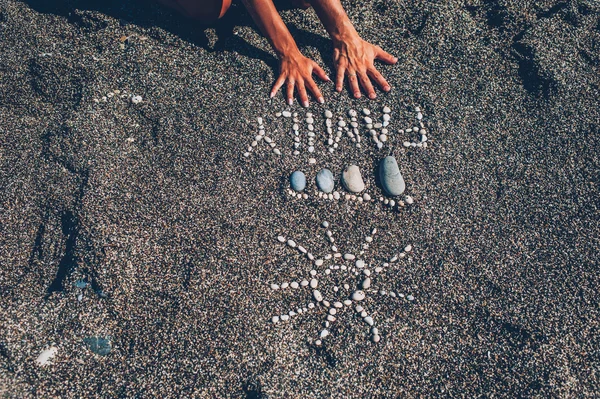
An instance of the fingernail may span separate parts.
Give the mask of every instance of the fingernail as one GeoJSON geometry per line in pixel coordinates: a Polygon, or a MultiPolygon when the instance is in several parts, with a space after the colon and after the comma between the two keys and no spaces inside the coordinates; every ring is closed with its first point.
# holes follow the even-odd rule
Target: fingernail
{"type": "Polygon", "coordinates": [[[323,104],[324,102],[324,98],[323,97],[319,97],[318,100],[319,103],[323,104]]]}
{"type": "Polygon", "coordinates": [[[361,97],[361,94],[360,93],[355,93],[354,95],[356,99],[357,97],[357,99],[361,97]]]}
{"type": "Polygon", "coordinates": [[[274,93],[270,93],[270,98],[273,98],[275,94],[274,93]]]}
{"type": "Polygon", "coordinates": [[[386,90],[386,92],[391,90],[391,87],[390,86],[386,86],[384,89],[385,92],[386,90]]]}
{"type": "Polygon", "coordinates": [[[331,81],[330,77],[327,75],[325,76],[327,81],[331,81]]]}
{"type": "Polygon", "coordinates": [[[290,106],[293,105],[293,99],[288,99],[288,103],[290,106]]]}
{"type": "Polygon", "coordinates": [[[376,94],[375,93],[371,93],[369,96],[370,99],[374,99],[376,98],[376,94]]]}
{"type": "Polygon", "coordinates": [[[303,101],[303,105],[306,109],[309,105],[308,101],[303,101]]]}

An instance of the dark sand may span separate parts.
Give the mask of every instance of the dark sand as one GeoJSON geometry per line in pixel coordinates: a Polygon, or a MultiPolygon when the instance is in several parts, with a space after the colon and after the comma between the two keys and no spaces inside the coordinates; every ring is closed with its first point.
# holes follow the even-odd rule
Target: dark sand
{"type": "MultiPolygon", "coordinates": [[[[0,12],[0,394],[1,398],[174,397],[310,398],[315,397],[598,397],[600,393],[599,271],[600,93],[600,4],[596,1],[382,1],[346,5],[359,33],[401,58],[397,66],[380,68],[394,89],[372,101],[336,94],[332,85],[322,85],[328,104],[310,107],[321,124],[323,109],[345,113],[350,108],[390,106],[394,112],[392,128],[411,126],[407,107],[422,106],[430,132],[429,149],[407,151],[397,142],[393,149],[416,204],[399,213],[354,203],[292,200],[285,193],[287,175],[299,167],[311,180],[320,168],[329,167],[338,174],[349,161],[359,164],[372,193],[380,193],[370,171],[389,150],[346,147],[332,156],[317,148],[317,164],[308,166],[308,153],[290,157],[291,137],[280,145],[287,156],[279,158],[263,150],[246,159],[242,155],[256,131],[256,116],[264,116],[271,127],[275,113],[286,108],[282,97],[267,101],[278,63],[241,6],[234,7],[220,28],[204,30],[157,6],[128,2],[0,1],[0,12]],[[370,259],[380,261],[410,242],[415,247],[411,262],[400,263],[379,280],[381,286],[416,296],[413,302],[368,298],[365,302],[381,329],[382,341],[376,345],[369,340],[368,329],[351,310],[341,315],[321,349],[314,345],[324,317],[321,309],[274,327],[269,317],[310,299],[310,291],[272,292],[267,284],[293,279],[311,269],[304,258],[276,242],[277,233],[284,234],[324,253],[321,220],[329,220],[344,247],[354,249],[372,226],[381,232],[371,247],[370,259]],[[82,340],[94,336],[112,337],[112,351],[104,357],[92,353],[82,340]],[[117,97],[97,105],[93,100],[117,89],[141,95],[145,101],[137,106],[117,97]],[[51,364],[40,368],[34,360],[51,343],[59,349],[51,364]],[[82,291],[73,284],[82,277],[92,285],[82,291]],[[131,37],[120,47],[121,35],[131,37]]],[[[303,51],[331,71],[331,44],[313,12],[293,10],[282,13],[303,51]]]]}

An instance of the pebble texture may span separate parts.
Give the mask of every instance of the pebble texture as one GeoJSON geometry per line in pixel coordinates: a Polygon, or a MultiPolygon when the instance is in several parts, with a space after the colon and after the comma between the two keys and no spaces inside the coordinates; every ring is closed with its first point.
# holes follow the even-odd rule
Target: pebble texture
{"type": "Polygon", "coordinates": [[[387,156],[379,163],[379,176],[382,187],[386,194],[393,196],[401,195],[405,189],[405,183],[398,166],[396,159],[392,156],[387,156]]]}
{"type": "Polygon", "coordinates": [[[306,187],[306,178],[304,173],[300,171],[296,171],[291,174],[290,179],[290,184],[292,189],[298,192],[299,192],[303,191],[306,187]]]}
{"type": "Polygon", "coordinates": [[[317,173],[316,180],[317,187],[322,191],[326,193],[332,193],[335,185],[333,173],[329,169],[322,169],[317,173]]]}
{"type": "MultiPolygon", "coordinates": [[[[178,398],[277,398],[294,395],[307,398],[476,397],[592,398],[600,396],[599,253],[598,186],[600,142],[599,8],[596,1],[347,1],[344,5],[361,36],[400,58],[395,66],[376,64],[393,89],[372,101],[335,93],[334,85],[317,82],[327,102],[324,107],[311,102],[316,130],[322,129],[325,109],[350,121],[347,110],[369,108],[373,121],[381,121],[382,106],[392,109],[389,140],[381,152],[373,145],[349,146],[345,135],[334,155],[315,145],[316,165],[309,170],[305,136],[298,160],[290,155],[292,117],[274,120],[276,112],[297,112],[303,130],[305,109],[287,105],[280,93],[269,102],[268,94],[277,76],[277,61],[246,11],[236,1],[218,28],[203,28],[151,2],[0,0],[0,398],[178,398]],[[369,226],[379,227],[369,255],[380,260],[401,251],[400,242],[415,243],[402,268],[388,267],[384,280],[372,274],[371,290],[392,290],[405,297],[370,295],[360,303],[376,322],[380,343],[370,342],[370,326],[351,307],[341,309],[331,327],[323,326],[323,305],[284,322],[282,313],[314,301],[311,287],[272,290],[267,282],[299,281],[309,276],[306,255],[278,242],[279,233],[322,255],[328,246],[312,234],[322,220],[343,228],[340,243],[363,243],[369,226]],[[277,194],[288,185],[288,173],[303,168],[310,180],[324,166],[339,174],[349,162],[356,162],[374,199],[383,195],[375,180],[377,163],[393,147],[414,203],[398,214],[356,202],[294,201],[277,194]],[[428,136],[427,149],[404,148],[401,141],[419,141],[420,133],[400,134],[398,129],[419,126],[413,106],[420,105],[428,136]],[[277,157],[262,141],[249,159],[241,156],[258,133],[258,115],[283,154],[277,157]],[[112,350],[104,356],[93,353],[83,339],[112,336],[112,350]],[[59,349],[45,367],[36,363],[39,354],[53,346],[59,349]],[[325,328],[331,333],[319,348],[314,341],[325,328]],[[90,283],[82,289],[73,284],[79,279],[90,283]],[[144,100],[134,105],[129,98],[135,94],[144,100]]],[[[333,76],[331,45],[314,12],[295,10],[282,13],[300,48],[333,76]]],[[[343,248],[359,255],[361,245],[343,248]]],[[[326,300],[332,294],[318,281],[326,300]]],[[[348,296],[361,287],[342,289],[348,296]]]]}
{"type": "Polygon", "coordinates": [[[360,172],[358,166],[354,165],[350,165],[343,171],[342,176],[342,182],[345,188],[349,191],[353,193],[360,193],[365,189],[365,185],[360,172]]]}

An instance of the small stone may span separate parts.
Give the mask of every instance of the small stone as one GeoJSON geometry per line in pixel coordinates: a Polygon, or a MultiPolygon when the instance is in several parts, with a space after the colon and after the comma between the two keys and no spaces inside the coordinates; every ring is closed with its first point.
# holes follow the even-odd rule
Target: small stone
{"type": "Polygon", "coordinates": [[[138,104],[142,102],[142,97],[138,95],[135,95],[131,97],[131,102],[134,104],[138,104]]]}
{"type": "Polygon", "coordinates": [[[340,193],[336,191],[333,194],[333,199],[338,200],[340,199],[340,193]]]}
{"type": "Polygon", "coordinates": [[[335,308],[331,308],[330,310],[329,308],[329,314],[333,315],[337,314],[337,310],[335,308]]]}
{"type": "Polygon", "coordinates": [[[403,146],[407,148],[411,146],[411,143],[407,141],[404,141],[403,144],[403,146]]]}
{"type": "Polygon", "coordinates": [[[376,343],[380,342],[381,337],[379,335],[375,334],[372,337],[373,342],[376,343]]]}
{"type": "Polygon", "coordinates": [[[328,336],[329,335],[329,331],[326,329],[325,329],[321,331],[320,336],[322,338],[324,338],[328,336]]]}
{"type": "Polygon", "coordinates": [[[371,284],[371,280],[368,276],[362,283],[362,288],[365,289],[366,289],[370,288],[371,284]]]}
{"type": "Polygon", "coordinates": [[[374,324],[374,322],[371,316],[368,316],[364,318],[364,320],[369,326],[373,326],[374,324]]]}
{"type": "Polygon", "coordinates": [[[363,114],[367,116],[371,114],[370,110],[366,108],[365,108],[362,110],[363,114]]]}
{"type": "Polygon", "coordinates": [[[370,276],[371,274],[370,270],[368,269],[364,269],[363,272],[366,276],[370,276]]]}
{"type": "Polygon", "coordinates": [[[383,134],[379,135],[379,140],[382,142],[387,142],[388,138],[387,136],[388,135],[383,134]]]}
{"type": "Polygon", "coordinates": [[[308,308],[309,309],[313,309],[315,306],[315,304],[311,302],[310,303],[309,302],[307,306],[308,308]]]}
{"type": "Polygon", "coordinates": [[[287,241],[287,245],[293,248],[297,247],[296,246],[296,243],[292,240],[291,239],[287,241]]]}
{"type": "Polygon", "coordinates": [[[362,198],[363,198],[364,201],[369,201],[371,200],[371,196],[367,193],[364,193],[362,198]]]}
{"type": "Polygon", "coordinates": [[[417,114],[417,118],[419,121],[423,119],[423,116],[421,112],[418,112],[417,114]]]}
{"type": "Polygon", "coordinates": [[[274,154],[277,155],[281,155],[281,153],[279,149],[275,148],[273,151],[274,154]]]}
{"type": "Polygon", "coordinates": [[[298,247],[297,247],[299,251],[305,254],[307,253],[307,250],[303,247],[299,245],[298,247]]]}
{"type": "Polygon", "coordinates": [[[59,350],[54,346],[52,346],[42,351],[36,360],[36,363],[41,366],[45,366],[56,354],[59,350]]]}
{"type": "Polygon", "coordinates": [[[377,144],[377,148],[380,149],[384,148],[383,147],[383,143],[382,142],[378,142],[377,144]]]}
{"type": "Polygon", "coordinates": [[[291,112],[289,111],[283,111],[282,114],[282,116],[288,118],[292,116],[291,112]]]}
{"type": "Polygon", "coordinates": [[[318,290],[314,290],[313,293],[313,295],[316,301],[319,302],[323,301],[323,297],[321,293],[318,290]]]}
{"type": "Polygon", "coordinates": [[[309,284],[308,280],[304,280],[299,284],[303,287],[305,287],[309,285],[309,284]]]}
{"type": "Polygon", "coordinates": [[[353,193],[360,193],[366,188],[359,170],[358,166],[354,165],[349,165],[344,171],[342,175],[342,182],[347,190],[353,193]]]}
{"type": "Polygon", "coordinates": [[[406,252],[411,252],[412,250],[412,245],[407,245],[404,250],[406,252]]]}
{"type": "Polygon", "coordinates": [[[308,159],[309,164],[316,164],[316,159],[314,158],[309,158],[309,161],[308,159]]]}
{"type": "Polygon", "coordinates": [[[348,253],[344,255],[344,259],[347,260],[353,260],[355,259],[355,255],[353,254],[348,253]]]}
{"type": "Polygon", "coordinates": [[[428,139],[426,135],[424,134],[422,134],[421,137],[421,141],[422,143],[427,142],[428,139]]]}
{"type": "Polygon", "coordinates": [[[305,120],[307,124],[312,124],[314,123],[314,119],[311,117],[307,117],[305,120]]]}
{"type": "Polygon", "coordinates": [[[333,115],[331,111],[327,110],[326,110],[324,114],[327,119],[329,119],[333,117],[333,115]]]}
{"type": "Polygon", "coordinates": [[[327,221],[323,221],[322,223],[322,227],[327,228],[329,227],[329,223],[327,221]]]}
{"type": "Polygon", "coordinates": [[[295,191],[299,192],[303,191],[306,187],[306,178],[303,172],[299,171],[294,171],[290,177],[290,182],[291,186],[295,191]]]}
{"type": "Polygon", "coordinates": [[[291,288],[295,289],[299,288],[299,284],[296,282],[292,282],[290,285],[291,288]]]}
{"type": "Polygon", "coordinates": [[[360,313],[364,311],[364,308],[360,305],[356,305],[355,310],[358,313],[360,313]]]}
{"type": "Polygon", "coordinates": [[[273,290],[278,290],[280,288],[279,285],[275,284],[271,284],[270,287],[273,290]]]}
{"type": "Polygon", "coordinates": [[[281,288],[284,289],[288,288],[289,284],[290,283],[285,282],[281,284],[281,288]]]}
{"type": "Polygon", "coordinates": [[[351,298],[356,301],[360,301],[364,300],[366,295],[365,294],[363,291],[358,290],[353,293],[351,298]]]}
{"type": "Polygon", "coordinates": [[[332,172],[328,169],[323,169],[317,173],[316,180],[317,187],[323,192],[327,193],[331,193],[333,191],[335,183],[334,182],[334,178],[332,172]]]}
{"type": "Polygon", "coordinates": [[[389,121],[391,117],[390,116],[389,114],[384,114],[382,118],[382,120],[387,122],[388,121],[389,121]]]}
{"type": "Polygon", "coordinates": [[[391,113],[391,109],[389,107],[385,106],[383,108],[383,112],[384,114],[388,114],[391,113]]]}
{"type": "Polygon", "coordinates": [[[407,300],[412,301],[414,300],[414,296],[413,295],[409,295],[405,298],[407,298],[407,300]]]}
{"type": "Polygon", "coordinates": [[[410,196],[406,196],[405,198],[405,202],[410,205],[411,203],[412,205],[414,201],[412,197],[410,196]]]}
{"type": "Polygon", "coordinates": [[[365,262],[362,260],[360,259],[355,262],[355,266],[359,268],[363,268],[365,266],[365,262]]]}
{"type": "Polygon", "coordinates": [[[382,160],[379,166],[379,171],[380,181],[384,190],[388,195],[395,196],[402,194],[405,189],[405,182],[399,170],[396,159],[392,156],[388,156],[382,160]]]}
{"type": "Polygon", "coordinates": [[[281,315],[280,318],[282,321],[286,321],[289,320],[290,316],[286,314],[285,315],[281,315]]]}
{"type": "Polygon", "coordinates": [[[336,321],[336,320],[335,316],[334,316],[330,314],[331,315],[327,315],[327,321],[332,322],[336,321]]]}
{"type": "Polygon", "coordinates": [[[310,280],[310,287],[314,289],[316,289],[318,285],[318,280],[314,278],[310,280]]]}
{"type": "Polygon", "coordinates": [[[367,116],[363,118],[364,122],[367,124],[372,124],[373,121],[372,120],[370,117],[367,116]]]}
{"type": "Polygon", "coordinates": [[[273,316],[272,318],[272,322],[275,324],[279,322],[280,318],[279,316],[273,316]]]}

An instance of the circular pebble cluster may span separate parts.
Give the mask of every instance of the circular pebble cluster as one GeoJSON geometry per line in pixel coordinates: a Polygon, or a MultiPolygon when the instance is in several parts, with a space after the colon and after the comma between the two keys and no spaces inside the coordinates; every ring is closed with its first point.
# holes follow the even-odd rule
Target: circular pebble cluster
{"type": "MultiPolygon", "coordinates": [[[[312,264],[312,269],[307,277],[296,281],[269,284],[271,290],[295,290],[305,288],[311,290],[313,300],[286,312],[272,316],[271,321],[275,324],[291,320],[295,316],[301,315],[313,309],[323,312],[325,316],[323,327],[315,344],[321,345],[323,339],[327,338],[330,334],[329,328],[344,310],[353,306],[355,311],[370,329],[372,342],[376,343],[381,340],[381,336],[373,318],[361,304],[369,294],[387,295],[387,291],[373,288],[374,278],[395,262],[406,257],[413,250],[411,245],[406,246],[402,252],[391,257],[388,262],[384,262],[371,271],[370,264],[363,259],[365,254],[377,232],[376,228],[372,229],[369,235],[365,237],[362,249],[358,254],[352,253],[343,253],[335,244],[336,240],[328,222],[324,221],[321,225],[325,230],[325,237],[330,245],[330,252],[323,256],[316,256],[303,246],[282,235],[277,236],[278,241],[289,248],[301,252],[312,264]],[[326,284],[345,278],[355,276],[351,280],[332,287],[326,284]],[[332,273],[336,274],[335,278],[330,281],[325,278],[332,273]],[[337,296],[329,300],[328,295],[337,296]]],[[[389,296],[396,298],[404,298],[404,294],[400,294],[390,291],[389,296]]],[[[413,301],[412,294],[406,298],[413,301]]]]}
{"type": "Polygon", "coordinates": [[[127,99],[133,104],[138,104],[143,101],[142,97],[139,95],[128,94],[126,90],[116,89],[98,98],[93,98],[93,102],[97,104],[100,103],[107,103],[110,99],[115,98],[127,99]]]}

